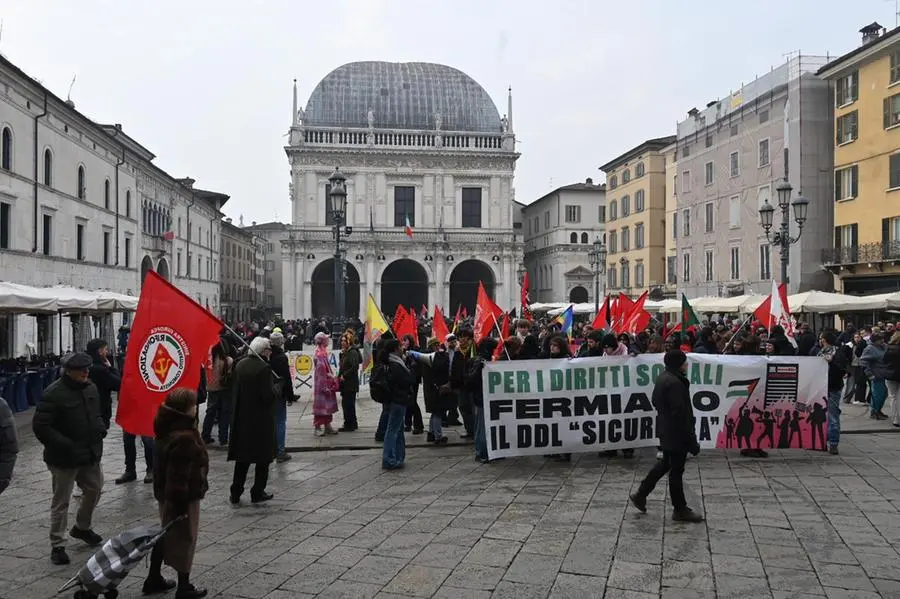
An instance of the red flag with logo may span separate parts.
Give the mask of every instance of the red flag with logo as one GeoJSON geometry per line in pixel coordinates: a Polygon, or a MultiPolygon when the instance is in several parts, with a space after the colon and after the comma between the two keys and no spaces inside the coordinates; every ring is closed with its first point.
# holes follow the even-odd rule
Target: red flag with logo
{"type": "Polygon", "coordinates": [[[496,305],[487,294],[482,282],[479,282],[474,322],[474,340],[476,344],[489,335],[492,328],[504,311],[496,305]]]}
{"type": "Polygon", "coordinates": [[[116,421],[126,432],[141,436],[154,437],[153,422],[159,407],[170,391],[178,386],[196,390],[200,384],[201,371],[208,363],[210,348],[217,343],[223,323],[207,310],[151,270],[144,281],[128,344],[119,395],[116,421]]]}

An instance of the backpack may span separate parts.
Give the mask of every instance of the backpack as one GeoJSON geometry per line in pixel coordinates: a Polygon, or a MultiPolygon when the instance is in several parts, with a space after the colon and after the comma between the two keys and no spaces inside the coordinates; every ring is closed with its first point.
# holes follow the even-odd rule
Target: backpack
{"type": "Polygon", "coordinates": [[[390,369],[388,365],[383,363],[377,363],[373,366],[369,381],[370,394],[373,401],[377,403],[382,404],[389,402],[391,398],[390,373],[390,369]]]}

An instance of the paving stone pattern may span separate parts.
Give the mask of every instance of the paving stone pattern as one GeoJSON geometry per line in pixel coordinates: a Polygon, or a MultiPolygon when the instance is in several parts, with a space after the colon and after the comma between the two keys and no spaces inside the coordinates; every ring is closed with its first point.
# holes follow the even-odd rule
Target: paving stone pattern
{"type": "MultiPolygon", "coordinates": [[[[276,498],[267,505],[231,507],[226,498],[232,470],[222,452],[212,452],[209,495],[202,505],[200,536],[194,572],[195,582],[208,587],[214,597],[281,599],[314,597],[391,598],[693,598],[859,598],[900,596],[900,434],[846,435],[839,456],[800,451],[776,452],[766,461],[743,459],[733,452],[709,451],[689,461],[686,474],[689,503],[705,512],[707,522],[696,526],[671,522],[663,484],[648,502],[649,513],[641,516],[626,501],[655,458],[651,450],[640,451],[633,461],[584,453],[569,465],[536,458],[506,460],[484,465],[474,462],[470,447],[411,448],[404,471],[383,472],[379,452],[373,450],[300,452],[289,463],[273,465],[270,486],[276,498]]],[[[62,568],[49,564],[48,521],[50,478],[42,461],[39,445],[25,428],[14,484],[0,497],[0,598],[49,598],[89,557],[91,550],[76,542],[69,543],[73,564],[62,568]]],[[[103,465],[107,481],[95,520],[95,530],[106,537],[136,524],[152,522],[156,511],[150,484],[113,485],[122,463],[121,436],[114,430],[107,440],[103,465]]],[[[141,564],[123,583],[121,598],[138,597],[147,564],[141,564]]]]}

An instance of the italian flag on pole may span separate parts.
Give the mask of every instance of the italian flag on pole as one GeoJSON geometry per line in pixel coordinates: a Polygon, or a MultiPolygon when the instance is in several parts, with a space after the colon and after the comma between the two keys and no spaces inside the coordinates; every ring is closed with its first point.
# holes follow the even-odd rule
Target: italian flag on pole
{"type": "Polygon", "coordinates": [[[413,237],[413,228],[410,222],[410,220],[408,214],[406,214],[405,217],[405,233],[411,240],[413,237]]]}

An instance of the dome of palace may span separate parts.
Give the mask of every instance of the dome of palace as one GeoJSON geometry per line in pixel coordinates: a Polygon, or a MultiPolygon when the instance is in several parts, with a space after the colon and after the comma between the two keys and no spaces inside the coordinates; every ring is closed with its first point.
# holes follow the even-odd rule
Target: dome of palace
{"type": "Polygon", "coordinates": [[[374,61],[348,63],[335,69],[319,82],[310,96],[304,111],[303,124],[312,127],[337,127],[422,130],[435,130],[488,133],[498,133],[502,131],[501,118],[496,106],[483,87],[462,71],[445,65],[418,62],[398,63],[374,61]]]}

